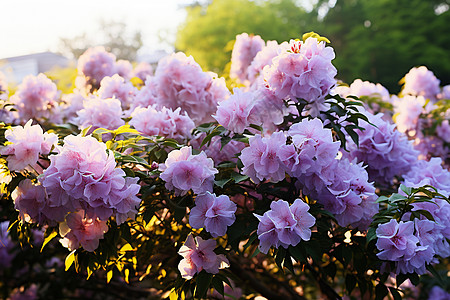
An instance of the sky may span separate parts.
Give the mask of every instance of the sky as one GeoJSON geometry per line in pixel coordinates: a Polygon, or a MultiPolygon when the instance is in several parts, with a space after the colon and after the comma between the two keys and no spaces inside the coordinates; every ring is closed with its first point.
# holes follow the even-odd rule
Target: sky
{"type": "Polygon", "coordinates": [[[93,37],[98,31],[100,20],[126,22],[127,30],[134,31],[139,30],[142,34],[144,46],[144,50],[150,51],[160,49],[167,49],[169,45],[159,42],[158,33],[166,33],[168,41],[174,41],[177,27],[185,18],[185,12],[182,6],[192,2],[191,0],[69,0],[1,0],[2,13],[0,17],[1,39],[0,58],[4,58],[47,51],[58,51],[60,47],[60,38],[69,38],[86,33],[93,37]]]}

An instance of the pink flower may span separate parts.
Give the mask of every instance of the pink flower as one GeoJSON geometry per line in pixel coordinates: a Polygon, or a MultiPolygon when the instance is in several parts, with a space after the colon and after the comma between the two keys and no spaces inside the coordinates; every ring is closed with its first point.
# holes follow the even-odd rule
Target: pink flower
{"type": "Polygon", "coordinates": [[[131,82],[127,81],[122,77],[116,74],[111,77],[107,76],[102,79],[100,83],[100,87],[97,92],[98,97],[105,99],[108,98],[114,98],[119,99],[124,110],[128,108],[133,100],[138,90],[133,86],[131,82]]]}
{"type": "Polygon", "coordinates": [[[204,270],[209,273],[216,274],[220,271],[218,270],[229,266],[229,262],[223,254],[218,255],[213,252],[216,245],[215,240],[204,240],[200,237],[193,237],[192,234],[189,234],[184,244],[177,253],[184,257],[180,262],[178,268],[183,278],[188,280],[193,278],[194,275],[204,270]]]}
{"type": "Polygon", "coordinates": [[[7,160],[9,170],[18,171],[25,169],[29,165],[35,168],[38,167],[37,163],[39,159],[39,155],[48,155],[53,147],[57,145],[58,139],[57,135],[53,133],[44,133],[40,125],[31,125],[33,120],[29,120],[24,127],[18,126],[5,130],[5,138],[11,143],[0,149],[0,153],[3,155],[8,155],[7,160]]]}
{"type": "Polygon", "coordinates": [[[279,157],[280,145],[285,145],[286,141],[286,138],[283,132],[275,132],[269,137],[261,137],[261,135],[255,135],[249,139],[249,147],[242,150],[240,158],[244,166],[241,174],[248,175],[256,184],[265,179],[275,182],[282,181],[285,177],[286,166],[279,157]]]}
{"type": "Polygon", "coordinates": [[[256,112],[255,104],[256,104],[254,92],[244,92],[240,89],[236,88],[232,90],[235,93],[226,100],[219,103],[215,116],[213,116],[219,123],[221,125],[232,132],[237,133],[241,133],[252,124],[261,125],[260,116],[256,112]]]}
{"type": "Polygon", "coordinates": [[[267,41],[267,45],[260,51],[256,55],[249,66],[247,71],[248,73],[248,77],[251,83],[254,83],[256,79],[261,73],[263,69],[266,65],[272,65],[272,59],[282,52],[286,51],[290,48],[288,42],[284,42],[279,45],[276,41],[267,41]]]}
{"type": "Polygon", "coordinates": [[[116,129],[125,124],[125,120],[122,120],[123,114],[121,106],[121,103],[118,99],[112,98],[103,99],[95,97],[92,97],[83,102],[83,108],[77,112],[78,117],[74,121],[78,124],[79,128],[83,129],[92,126],[91,132],[97,128],[104,128],[112,130],[116,129]]]}
{"type": "Polygon", "coordinates": [[[309,206],[300,199],[296,199],[290,207],[288,202],[283,200],[273,201],[270,206],[271,210],[267,211],[262,216],[254,214],[260,221],[257,232],[260,243],[259,248],[262,253],[267,253],[269,249],[273,246],[277,249],[280,245],[286,249],[289,245],[295,246],[302,240],[308,241],[311,236],[311,231],[310,227],[314,226],[315,222],[315,218],[308,212],[309,206]]]}
{"type": "Polygon", "coordinates": [[[235,220],[235,214],[237,207],[235,203],[230,200],[228,196],[224,195],[217,196],[208,192],[204,194],[198,195],[195,201],[196,206],[191,211],[189,217],[189,224],[194,228],[198,229],[204,227],[206,231],[210,233],[214,237],[226,235],[227,227],[233,224],[235,220]]]}
{"type": "Polygon", "coordinates": [[[203,151],[197,155],[193,155],[191,146],[186,146],[178,150],[174,150],[169,153],[165,163],[159,165],[159,170],[163,172],[159,176],[166,182],[165,187],[170,190],[174,190],[176,195],[185,195],[191,188],[194,193],[199,194],[204,193],[208,191],[212,192],[214,177],[214,175],[219,172],[214,167],[214,163],[212,159],[208,158],[203,151]]]}
{"type": "Polygon", "coordinates": [[[36,76],[30,75],[26,76],[18,87],[16,93],[9,100],[16,106],[20,118],[22,122],[31,119],[49,118],[51,114],[52,108],[58,104],[59,93],[55,84],[44,74],[41,73],[36,76]]]}
{"type": "Polygon", "coordinates": [[[117,60],[115,67],[117,75],[118,75],[123,78],[128,80],[129,79],[132,77],[133,66],[132,65],[128,60],[117,60]]]}
{"type": "Polygon", "coordinates": [[[60,240],[62,245],[71,251],[78,248],[80,245],[87,251],[93,252],[97,247],[98,249],[99,241],[109,229],[105,221],[102,221],[97,218],[93,219],[86,216],[84,211],[81,210],[75,213],[70,213],[66,218],[66,222],[60,223],[59,227],[60,235],[64,238],[60,240]]]}
{"type": "Polygon", "coordinates": [[[425,66],[421,66],[412,68],[404,77],[404,84],[403,88],[401,92],[404,95],[422,96],[427,99],[436,100],[436,98],[440,92],[440,80],[436,78],[432,71],[428,70],[425,66]]]}
{"type": "Polygon", "coordinates": [[[100,46],[95,47],[87,49],[79,58],[77,68],[80,75],[86,76],[86,83],[91,85],[97,89],[101,80],[106,76],[111,76],[115,74],[116,70],[116,59],[115,55],[106,51],[104,47],[100,46]]]}
{"type": "Polygon", "coordinates": [[[152,76],[153,74],[153,70],[152,66],[148,63],[144,62],[140,62],[134,69],[132,73],[133,77],[137,77],[141,79],[144,83],[148,76],[152,76]]]}
{"type": "Polygon", "coordinates": [[[250,35],[250,37],[247,33],[243,33],[236,36],[236,41],[233,48],[231,59],[230,79],[236,79],[238,83],[246,84],[247,80],[248,74],[248,68],[252,62],[257,53],[262,50],[265,45],[265,43],[259,35],[250,35]]]}
{"type": "Polygon", "coordinates": [[[141,133],[150,136],[161,136],[178,140],[179,142],[191,137],[191,132],[195,126],[194,122],[189,117],[186,113],[181,113],[181,108],[178,108],[174,111],[165,107],[161,109],[157,109],[156,105],[145,108],[136,108],[131,115],[132,118],[129,123],[141,133]]]}

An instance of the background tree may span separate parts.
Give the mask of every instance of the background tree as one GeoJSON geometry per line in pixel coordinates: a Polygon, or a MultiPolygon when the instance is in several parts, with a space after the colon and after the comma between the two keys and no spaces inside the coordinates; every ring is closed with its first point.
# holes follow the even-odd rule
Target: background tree
{"type": "Polygon", "coordinates": [[[141,33],[140,31],[134,31],[132,32],[128,30],[126,24],[123,22],[100,20],[99,25],[98,35],[94,37],[85,32],[73,38],[61,38],[60,46],[62,54],[71,55],[76,59],[90,47],[99,45],[103,45],[107,51],[111,52],[119,59],[124,59],[132,61],[136,60],[137,52],[143,45],[141,33]]]}

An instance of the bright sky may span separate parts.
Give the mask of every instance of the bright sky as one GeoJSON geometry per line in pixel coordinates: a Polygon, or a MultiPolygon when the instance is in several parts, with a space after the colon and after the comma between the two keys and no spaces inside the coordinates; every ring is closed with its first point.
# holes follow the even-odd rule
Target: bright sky
{"type": "Polygon", "coordinates": [[[192,2],[191,0],[69,0],[1,0],[2,12],[0,16],[1,39],[0,58],[23,55],[51,50],[57,52],[60,38],[70,38],[86,32],[93,35],[99,29],[99,20],[126,22],[128,30],[133,31],[137,30],[141,31],[145,48],[153,50],[163,48],[168,46],[159,44],[158,32],[167,32],[173,35],[168,35],[168,40],[174,40],[174,36],[177,26],[185,19],[185,12],[182,6],[192,2]]]}

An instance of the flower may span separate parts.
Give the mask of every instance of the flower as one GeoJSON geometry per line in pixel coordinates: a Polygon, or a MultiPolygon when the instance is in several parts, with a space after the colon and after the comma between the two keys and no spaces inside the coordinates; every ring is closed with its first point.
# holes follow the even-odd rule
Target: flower
{"type": "Polygon", "coordinates": [[[262,137],[260,134],[250,137],[249,142],[249,147],[244,148],[241,153],[240,158],[244,166],[242,170],[242,174],[249,176],[256,184],[265,179],[269,180],[272,182],[277,182],[284,179],[286,170],[285,165],[280,159],[278,154],[281,145],[286,144],[286,138],[284,132],[276,132],[268,137],[262,137]]]}
{"type": "Polygon", "coordinates": [[[426,99],[421,96],[416,96],[418,97],[408,95],[404,97],[400,98],[394,102],[394,112],[396,115],[394,119],[397,126],[398,131],[403,133],[409,131],[415,131],[420,130],[419,125],[419,118],[421,114],[425,112],[424,107],[426,103],[426,99]]]}
{"type": "Polygon", "coordinates": [[[221,125],[232,132],[242,134],[247,127],[248,129],[251,124],[257,125],[261,125],[260,116],[256,113],[255,100],[255,94],[252,92],[244,92],[238,88],[233,88],[233,94],[228,99],[219,103],[215,116],[213,116],[219,123],[221,125]]]}
{"type": "Polygon", "coordinates": [[[265,45],[265,43],[259,35],[250,35],[250,37],[247,33],[243,33],[236,36],[236,41],[232,51],[230,73],[230,78],[235,79],[239,83],[245,84],[247,82],[248,74],[248,68],[259,51],[261,51],[265,45]]]}
{"type": "Polygon", "coordinates": [[[132,72],[132,77],[136,77],[142,79],[140,80],[144,81],[146,80],[148,76],[152,76],[153,74],[153,70],[152,66],[149,63],[145,62],[140,62],[140,63],[136,65],[136,66],[132,72]]]}
{"type": "Polygon", "coordinates": [[[76,117],[74,121],[77,123],[80,129],[84,129],[92,125],[91,132],[97,128],[104,128],[112,130],[116,129],[125,124],[125,120],[122,120],[123,114],[121,106],[121,102],[117,99],[113,98],[109,98],[103,99],[96,97],[91,97],[83,102],[83,108],[77,112],[78,117],[76,117]]]}
{"type": "Polygon", "coordinates": [[[18,87],[16,93],[10,97],[10,101],[16,106],[19,116],[22,122],[31,119],[50,118],[52,108],[58,104],[59,93],[55,84],[45,75],[41,73],[36,76],[30,75],[26,76],[18,87]]]}
{"type": "Polygon", "coordinates": [[[86,83],[98,88],[101,81],[105,76],[113,76],[116,72],[116,58],[114,54],[107,52],[103,46],[92,47],[88,49],[79,57],[78,61],[77,68],[80,75],[86,77],[86,83]]]}
{"type": "Polygon", "coordinates": [[[102,79],[100,83],[100,87],[97,92],[98,97],[103,99],[110,98],[115,98],[120,100],[122,108],[125,110],[129,107],[135,96],[138,91],[132,84],[131,82],[127,81],[122,77],[116,74],[111,77],[106,76],[102,79]]]}
{"type": "Polygon", "coordinates": [[[218,255],[213,252],[217,242],[213,240],[204,240],[200,237],[193,237],[192,234],[189,234],[184,244],[177,253],[184,257],[179,263],[178,268],[183,278],[188,280],[193,278],[194,275],[204,270],[209,273],[216,274],[218,273],[220,269],[228,267],[229,263],[227,259],[223,254],[218,255]]]}
{"type": "Polygon", "coordinates": [[[222,236],[226,234],[227,227],[232,225],[236,219],[234,214],[235,214],[237,207],[235,203],[230,200],[228,196],[224,195],[217,196],[208,192],[197,196],[195,200],[195,205],[192,209],[189,216],[189,224],[194,228],[199,229],[204,227],[206,231],[210,233],[214,237],[222,236]]]}
{"type": "Polygon", "coordinates": [[[83,210],[68,214],[65,222],[59,224],[59,230],[60,234],[63,238],[59,242],[71,251],[78,248],[80,245],[87,251],[93,252],[97,247],[98,249],[99,241],[109,229],[105,221],[102,221],[97,218],[88,218],[83,210]]]}
{"type": "Polygon", "coordinates": [[[440,80],[436,78],[432,71],[428,70],[424,65],[419,67],[414,67],[405,75],[404,80],[404,84],[403,88],[401,92],[404,95],[422,96],[427,99],[436,100],[437,95],[440,93],[440,80]]]}
{"type": "Polygon", "coordinates": [[[34,168],[38,168],[39,155],[45,155],[49,154],[52,148],[55,147],[58,141],[58,136],[53,133],[44,133],[40,125],[32,125],[32,120],[30,120],[23,126],[16,126],[6,130],[4,136],[10,143],[0,149],[0,153],[3,155],[7,155],[8,168],[13,171],[20,171],[24,169],[29,165],[34,168]]]}
{"type": "Polygon", "coordinates": [[[290,207],[288,202],[283,200],[273,201],[270,206],[271,210],[265,212],[262,216],[254,214],[260,222],[258,226],[257,232],[260,243],[259,248],[262,253],[267,253],[271,246],[278,248],[280,245],[286,249],[289,245],[295,246],[302,240],[308,241],[311,236],[311,231],[310,227],[314,226],[315,222],[315,218],[308,212],[310,206],[300,199],[296,199],[290,207]]]}
{"type": "Polygon", "coordinates": [[[214,163],[212,159],[207,157],[203,151],[196,155],[192,155],[192,148],[189,146],[185,146],[178,150],[174,150],[169,153],[165,163],[159,165],[159,170],[163,172],[159,176],[166,182],[165,187],[170,190],[174,190],[176,195],[184,195],[190,190],[197,194],[201,194],[207,192],[207,191],[212,192],[214,176],[219,171],[214,168],[214,163]]]}
{"type": "Polygon", "coordinates": [[[186,113],[181,114],[181,108],[177,108],[174,112],[172,109],[164,107],[160,110],[155,105],[145,108],[136,108],[131,115],[132,119],[128,122],[141,133],[150,136],[155,136],[157,135],[182,141],[191,136],[191,132],[196,126],[186,113]]]}
{"type": "Polygon", "coordinates": [[[316,38],[309,37],[306,41],[290,40],[291,52],[285,51],[273,58],[271,66],[266,66],[263,70],[263,76],[269,87],[279,99],[290,99],[296,102],[298,97],[310,103],[317,101],[322,101],[337,81],[333,78],[337,73],[336,69],[331,62],[335,56],[333,49],[330,47],[326,47],[324,41],[319,42],[316,38]]]}

